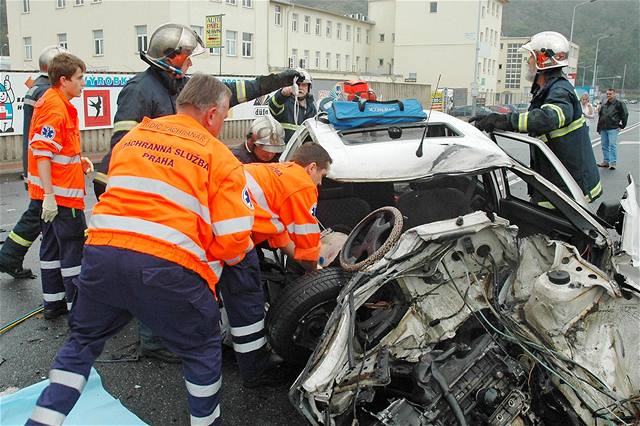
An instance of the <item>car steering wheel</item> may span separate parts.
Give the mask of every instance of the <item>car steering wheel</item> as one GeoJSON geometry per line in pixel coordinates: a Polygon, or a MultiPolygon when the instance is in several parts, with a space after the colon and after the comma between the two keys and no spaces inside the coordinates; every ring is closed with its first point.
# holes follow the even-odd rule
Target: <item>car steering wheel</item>
{"type": "Polygon", "coordinates": [[[361,221],[355,226],[349,235],[340,253],[340,264],[344,270],[352,272],[361,270],[382,258],[398,240],[402,232],[403,220],[401,212],[394,207],[383,207],[370,213],[361,221]]]}

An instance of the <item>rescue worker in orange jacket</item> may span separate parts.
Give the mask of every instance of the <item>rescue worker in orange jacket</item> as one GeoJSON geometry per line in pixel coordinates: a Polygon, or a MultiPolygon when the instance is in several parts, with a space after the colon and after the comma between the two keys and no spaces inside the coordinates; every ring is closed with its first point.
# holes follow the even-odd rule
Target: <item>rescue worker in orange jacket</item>
{"type": "Polygon", "coordinates": [[[85,190],[84,173],[94,169],[89,159],[81,156],[80,136],[77,111],[70,100],[81,95],[84,84],[83,76],[85,65],[82,60],[68,53],[61,53],[52,58],[48,71],[52,87],[36,102],[32,119],[29,137],[28,184],[30,198],[41,206],[41,219],[42,242],[40,250],[41,277],[43,292],[45,318],[51,319],[67,313],[74,298],[75,290],[72,280],[79,274],[86,224],[83,211],[85,190]]]}
{"type": "Polygon", "coordinates": [[[253,246],[250,236],[253,220],[253,213],[242,167],[224,144],[217,139],[228,111],[230,92],[223,83],[211,76],[196,74],[187,84],[177,99],[178,114],[155,119],[146,118],[122,139],[114,149],[109,172],[109,186],[93,210],[78,286],[78,296],[71,314],[69,339],[59,352],[49,376],[50,384],[42,393],[27,424],[60,424],[78,399],[94,362],[103,349],[106,340],[115,334],[135,316],[145,323],[182,362],[192,425],[220,424],[219,390],[221,383],[220,317],[214,291],[224,264],[238,263],[253,246]]]}
{"type": "MultiPolygon", "coordinates": [[[[293,162],[245,165],[245,174],[255,212],[252,239],[256,245],[267,240],[273,248],[281,248],[290,256],[298,261],[308,270],[316,270],[320,249],[320,230],[315,214],[318,195],[317,187],[328,171],[332,160],[327,152],[318,144],[308,142],[295,152],[293,162]]],[[[278,386],[288,379],[278,370],[267,349],[264,325],[265,298],[260,276],[259,262],[256,250],[252,250],[239,265],[224,269],[220,282],[219,289],[229,321],[231,337],[244,387],[278,386]]]]}

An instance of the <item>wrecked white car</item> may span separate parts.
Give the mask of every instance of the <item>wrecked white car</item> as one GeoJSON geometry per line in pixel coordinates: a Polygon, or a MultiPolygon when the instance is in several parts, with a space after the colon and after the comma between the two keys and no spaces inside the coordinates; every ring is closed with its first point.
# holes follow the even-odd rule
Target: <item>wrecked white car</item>
{"type": "MultiPolygon", "coordinates": [[[[322,222],[321,205],[340,205],[339,214],[325,213],[325,221],[352,229],[339,257],[342,268],[328,267],[291,285],[288,292],[302,298],[309,289],[332,286],[339,289],[337,302],[314,298],[313,307],[335,305],[331,315],[311,318],[324,331],[307,364],[289,392],[291,401],[311,424],[351,424],[356,419],[367,424],[402,425],[444,425],[629,424],[640,416],[640,296],[637,236],[638,217],[633,182],[628,187],[624,207],[603,205],[599,218],[589,212],[579,188],[553,154],[548,153],[572,194],[565,194],[547,180],[506,154],[499,146],[468,124],[434,111],[429,119],[427,137],[420,141],[427,122],[337,132],[320,117],[307,121],[284,154],[285,159],[302,143],[311,139],[325,146],[334,160],[333,171],[317,209],[322,222]],[[516,181],[543,194],[554,208],[535,206],[515,188],[516,181]],[[369,215],[358,223],[340,222],[355,206],[369,215]]],[[[544,151],[539,141],[520,135],[503,133],[497,135],[544,151]]]]}

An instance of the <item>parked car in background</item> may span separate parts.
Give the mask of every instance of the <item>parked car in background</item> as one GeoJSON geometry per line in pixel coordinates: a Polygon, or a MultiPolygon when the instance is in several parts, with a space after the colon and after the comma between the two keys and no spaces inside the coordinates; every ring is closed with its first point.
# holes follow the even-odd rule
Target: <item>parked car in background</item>
{"type": "Polygon", "coordinates": [[[512,106],[508,105],[495,105],[486,107],[490,109],[494,112],[504,114],[512,112],[514,112],[512,106]]]}
{"type": "MultiPolygon", "coordinates": [[[[450,115],[457,117],[470,117],[475,114],[473,114],[473,105],[464,105],[466,106],[455,107],[450,111],[450,115]]],[[[489,114],[493,112],[492,110],[486,107],[480,106],[476,106],[476,111],[475,115],[485,114],[489,114]]]]}
{"type": "Polygon", "coordinates": [[[513,112],[519,113],[528,111],[529,105],[528,103],[518,103],[520,104],[515,104],[511,105],[513,109],[512,113],[513,112]]]}

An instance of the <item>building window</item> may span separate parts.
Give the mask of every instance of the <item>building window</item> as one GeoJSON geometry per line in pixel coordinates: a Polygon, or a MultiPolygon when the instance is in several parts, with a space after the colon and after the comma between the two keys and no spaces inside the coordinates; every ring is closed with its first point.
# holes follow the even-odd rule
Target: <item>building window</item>
{"type": "Polygon", "coordinates": [[[92,0],[92,3],[102,3],[102,0],[92,0]]]}
{"type": "Polygon", "coordinates": [[[438,7],[438,3],[436,2],[430,2],[430,13],[437,13],[438,7]]]}
{"type": "Polygon", "coordinates": [[[93,30],[94,48],[94,56],[100,56],[104,55],[104,45],[103,30],[93,30]]]}
{"type": "Polygon", "coordinates": [[[57,35],[58,45],[66,50],[68,50],[68,46],[67,35],[66,33],[58,33],[57,35]]]}
{"type": "Polygon", "coordinates": [[[351,25],[346,25],[346,41],[351,41],[351,25]]]}
{"type": "Polygon", "coordinates": [[[352,71],[351,68],[351,59],[350,55],[345,55],[345,69],[348,71],[352,71]]]}
{"type": "Polygon", "coordinates": [[[292,16],[291,29],[293,32],[297,32],[298,30],[298,15],[297,13],[293,13],[292,16]]]}
{"type": "Polygon", "coordinates": [[[315,67],[316,69],[320,69],[321,53],[320,51],[316,51],[315,54],[315,67]]]}
{"type": "Polygon", "coordinates": [[[507,50],[505,70],[505,88],[514,89],[520,89],[520,79],[522,70],[523,58],[519,50],[522,45],[521,43],[507,43],[507,50]]]}
{"type": "Polygon", "coordinates": [[[316,36],[320,36],[321,34],[321,20],[320,18],[316,18],[315,25],[315,34],[316,36]]]}
{"type": "Polygon", "coordinates": [[[366,31],[366,35],[365,40],[366,40],[366,44],[369,44],[370,42],[370,30],[367,29],[366,31]]]}
{"type": "Polygon", "coordinates": [[[237,31],[231,31],[227,30],[226,33],[226,55],[229,56],[236,56],[237,31]]]}
{"type": "Polygon", "coordinates": [[[360,43],[361,41],[361,28],[359,27],[357,28],[356,29],[356,42],[360,43]]]}
{"type": "Polygon", "coordinates": [[[75,0],[75,6],[80,6],[84,5],[84,0],[75,0]]]}
{"type": "Polygon", "coordinates": [[[384,62],[383,58],[379,58],[379,67],[383,67],[384,63],[384,62]]]}
{"type": "Polygon", "coordinates": [[[332,36],[332,21],[327,21],[326,24],[326,36],[327,38],[331,38],[332,36]]]}
{"type": "Polygon", "coordinates": [[[277,5],[275,5],[274,8],[274,24],[277,26],[281,26],[281,6],[277,5]]]}
{"type": "Polygon", "coordinates": [[[392,33],[392,41],[391,39],[392,43],[395,43],[395,33],[392,33]]]}
{"type": "Polygon", "coordinates": [[[137,43],[137,52],[146,52],[148,48],[147,25],[138,25],[140,26],[135,26],[137,43]]]}
{"type": "Polygon", "coordinates": [[[25,13],[29,13],[30,11],[30,1],[28,0],[22,0],[22,12],[25,13]]]}
{"type": "Polygon", "coordinates": [[[365,57],[365,72],[368,72],[369,66],[369,58],[367,57],[365,57]]]}
{"type": "Polygon", "coordinates": [[[379,42],[384,42],[385,40],[385,34],[383,33],[379,33],[379,42]]]}
{"type": "Polygon", "coordinates": [[[311,17],[307,15],[305,15],[304,18],[304,27],[303,27],[305,35],[310,33],[310,23],[311,17]]]}
{"type": "Polygon", "coordinates": [[[336,39],[340,40],[341,39],[342,31],[342,23],[337,23],[336,26],[336,39]]]}
{"type": "Polygon", "coordinates": [[[253,0],[243,0],[242,2],[242,6],[246,8],[252,8],[253,6],[253,0]]]}
{"type": "Polygon", "coordinates": [[[309,66],[309,57],[310,53],[309,50],[304,50],[303,59],[304,61],[303,68],[308,68],[309,66]]]}
{"type": "Polygon", "coordinates": [[[25,60],[32,60],[32,41],[31,37],[25,37],[23,38],[24,46],[25,60]]]}
{"type": "Polygon", "coordinates": [[[56,8],[62,8],[66,7],[66,0],[56,0],[56,8]]]}
{"type": "Polygon", "coordinates": [[[483,19],[485,16],[485,6],[482,6],[481,11],[481,15],[483,19]]]}
{"type": "Polygon", "coordinates": [[[245,57],[252,57],[252,50],[253,34],[251,33],[247,33],[243,32],[242,39],[242,56],[245,57]]]}
{"type": "Polygon", "coordinates": [[[330,53],[326,53],[326,63],[325,65],[326,69],[330,69],[331,61],[331,55],[330,53]]]}
{"type": "Polygon", "coordinates": [[[298,67],[297,58],[298,60],[298,50],[296,49],[292,49],[291,58],[291,67],[298,67]]]}
{"type": "Polygon", "coordinates": [[[336,70],[341,70],[341,56],[340,54],[336,54],[336,70]]]}
{"type": "Polygon", "coordinates": [[[234,5],[235,7],[236,3],[237,5],[236,0],[226,0],[226,4],[230,5],[234,5]]]}

